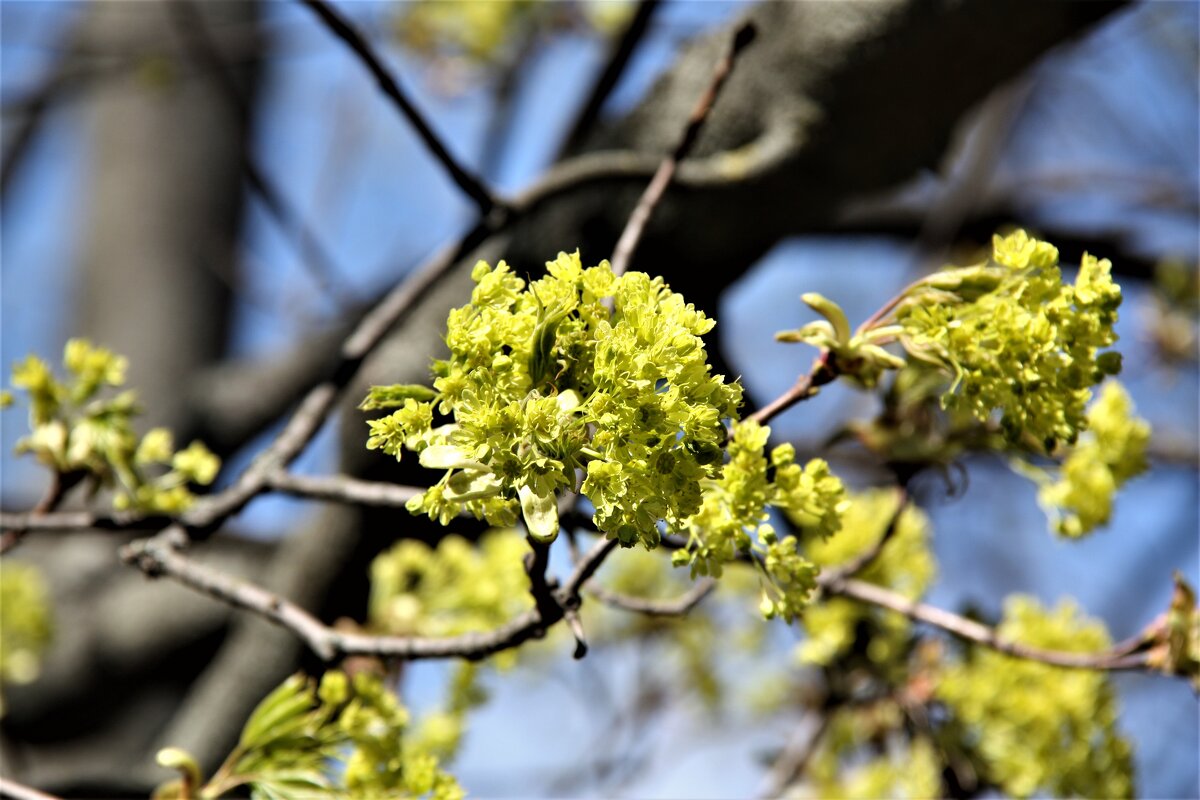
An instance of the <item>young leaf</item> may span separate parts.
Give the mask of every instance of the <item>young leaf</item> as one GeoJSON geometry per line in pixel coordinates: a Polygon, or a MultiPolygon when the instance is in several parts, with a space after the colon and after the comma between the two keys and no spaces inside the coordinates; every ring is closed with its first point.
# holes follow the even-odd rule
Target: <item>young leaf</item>
{"type": "Polygon", "coordinates": [[[396,384],[385,386],[375,386],[371,387],[367,396],[357,407],[362,410],[371,410],[400,407],[404,405],[405,400],[412,399],[421,402],[427,402],[436,399],[438,394],[434,389],[418,384],[396,384]]]}

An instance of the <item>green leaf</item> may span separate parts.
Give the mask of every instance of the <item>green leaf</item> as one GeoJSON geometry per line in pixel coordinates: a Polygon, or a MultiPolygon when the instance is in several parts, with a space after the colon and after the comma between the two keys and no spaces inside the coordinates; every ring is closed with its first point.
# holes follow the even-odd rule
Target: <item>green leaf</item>
{"type": "Polygon", "coordinates": [[[244,727],[240,742],[242,747],[249,749],[260,746],[277,738],[279,726],[308,712],[313,704],[313,698],[306,679],[301,673],[292,676],[265,698],[254,711],[244,727]]]}
{"type": "Polygon", "coordinates": [[[168,747],[159,750],[156,756],[156,763],[166,768],[176,770],[185,776],[185,782],[193,788],[198,787],[202,784],[203,780],[199,765],[191,754],[181,748],[173,747],[168,747]]]}
{"type": "Polygon", "coordinates": [[[405,400],[412,399],[421,402],[432,401],[438,397],[438,392],[431,388],[418,384],[396,384],[385,386],[375,386],[371,387],[367,396],[357,408],[364,410],[372,410],[399,407],[404,405],[405,400]]]}
{"type": "Polygon", "coordinates": [[[850,340],[851,330],[847,317],[838,304],[817,293],[805,293],[800,297],[804,302],[824,317],[833,327],[835,340],[840,344],[845,344],[850,340]]]}
{"type": "Polygon", "coordinates": [[[254,778],[251,782],[253,789],[272,793],[276,796],[286,798],[311,798],[315,796],[333,796],[333,789],[327,777],[318,770],[304,770],[296,769],[273,771],[264,773],[254,778]]]}

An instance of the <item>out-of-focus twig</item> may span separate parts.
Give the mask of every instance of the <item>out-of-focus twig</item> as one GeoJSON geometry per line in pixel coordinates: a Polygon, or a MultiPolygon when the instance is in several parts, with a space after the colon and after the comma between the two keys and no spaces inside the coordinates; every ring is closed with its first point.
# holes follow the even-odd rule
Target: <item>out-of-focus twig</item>
{"type": "Polygon", "coordinates": [[[711,578],[705,578],[695,583],[688,591],[676,598],[659,600],[632,596],[611,591],[603,587],[595,586],[588,588],[588,594],[612,607],[652,617],[678,617],[686,615],[716,589],[717,582],[711,578]]]}
{"type": "Polygon", "coordinates": [[[661,0],[643,0],[638,3],[633,15],[611,52],[608,60],[589,93],[560,149],[559,157],[576,149],[596,124],[604,104],[623,76],[627,66],[643,40],[653,17],[661,4],[661,0]]]}
{"type": "Polygon", "coordinates": [[[331,33],[346,44],[370,72],[383,92],[414,128],[425,145],[443,166],[462,191],[474,201],[484,216],[503,206],[476,176],[461,166],[402,89],[396,79],[363,36],[325,0],[302,0],[303,4],[314,12],[331,33]]]}
{"type": "Polygon", "coordinates": [[[46,793],[4,777],[0,775],[0,798],[11,798],[11,800],[61,800],[57,796],[46,793]]]}
{"type": "MultiPolygon", "coordinates": [[[[51,474],[51,482],[42,498],[27,517],[26,522],[35,522],[39,518],[53,511],[61,502],[67,493],[83,478],[86,473],[80,472],[61,473],[56,471],[51,474]]],[[[5,533],[0,538],[0,556],[18,545],[33,526],[27,524],[23,526],[6,527],[5,533]]]]}
{"type": "Polygon", "coordinates": [[[819,745],[832,720],[833,712],[827,711],[820,714],[815,726],[804,726],[797,729],[772,764],[764,778],[759,797],[766,798],[780,797],[804,772],[808,764],[819,745]]]}

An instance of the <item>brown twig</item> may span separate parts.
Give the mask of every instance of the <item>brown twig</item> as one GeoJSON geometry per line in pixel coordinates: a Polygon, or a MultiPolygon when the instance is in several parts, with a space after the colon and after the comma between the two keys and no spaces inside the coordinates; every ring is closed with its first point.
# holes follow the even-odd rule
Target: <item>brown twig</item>
{"type": "Polygon", "coordinates": [[[716,589],[717,582],[711,578],[705,578],[695,583],[688,591],[676,598],[660,600],[632,596],[610,591],[603,587],[598,586],[588,587],[587,594],[612,607],[652,617],[680,617],[686,615],[716,589]]]}
{"type": "Polygon", "coordinates": [[[384,93],[414,128],[425,145],[448,172],[458,187],[475,202],[484,217],[503,206],[477,177],[461,166],[404,92],[397,81],[371,46],[359,32],[324,0],[300,0],[314,12],[331,33],[346,44],[370,72],[384,93]]]}
{"type": "Polygon", "coordinates": [[[763,781],[763,786],[758,795],[763,798],[778,798],[803,774],[831,723],[833,715],[831,711],[819,714],[815,727],[810,728],[807,726],[797,729],[772,764],[763,781]]]}
{"type": "MultiPolygon", "coordinates": [[[[1101,653],[1083,653],[1047,650],[1004,639],[991,627],[938,607],[912,600],[887,588],[845,576],[840,569],[819,573],[816,580],[820,590],[829,595],[844,597],[873,605],[899,613],[911,619],[940,629],[954,636],[1018,658],[1069,668],[1115,671],[1145,670],[1158,672],[1150,665],[1146,652],[1131,653],[1127,644],[1122,643],[1101,653]]],[[[663,536],[662,543],[666,548],[679,549],[686,546],[686,540],[677,536],[663,536]]],[[[754,565],[760,563],[760,557],[752,551],[741,551],[736,558],[738,562],[754,565]]]]}
{"type": "Polygon", "coordinates": [[[363,655],[406,660],[445,658],[479,659],[543,636],[548,629],[580,606],[582,588],[616,546],[615,540],[602,540],[586,554],[561,588],[550,587],[552,603],[539,604],[496,629],[444,638],[382,636],[343,632],[325,624],[303,608],[259,586],[228,576],[220,571],[193,561],[177,548],[186,540],[186,533],[178,526],[171,526],[152,538],[134,542],[122,548],[121,557],[125,562],[136,566],[151,577],[168,577],[191,589],[208,595],[235,608],[247,610],[291,631],[317,655],[328,662],[339,656],[363,655]]]}
{"type": "Polygon", "coordinates": [[[636,205],[614,249],[611,266],[614,273],[620,275],[627,269],[648,221],[671,181],[679,164],[691,151],[720,91],[730,74],[740,52],[754,40],[757,32],[753,23],[748,21],[738,27],[733,37],[729,50],[718,64],[707,88],[696,104],[680,139],[672,153],[664,159],[636,205]]]}
{"type": "Polygon", "coordinates": [[[632,57],[643,40],[652,19],[661,4],[661,0],[642,0],[638,5],[631,19],[611,52],[609,59],[591,89],[559,151],[559,156],[575,150],[595,125],[604,104],[620,80],[632,57]]]}
{"type": "Polygon", "coordinates": [[[67,493],[83,478],[86,473],[77,471],[64,474],[54,470],[51,475],[51,481],[43,496],[29,514],[25,515],[25,524],[10,527],[6,525],[6,531],[0,538],[0,555],[5,554],[18,545],[27,533],[34,528],[38,519],[53,511],[59,504],[67,493]]]}
{"type": "Polygon", "coordinates": [[[763,424],[794,405],[817,395],[819,387],[832,382],[838,375],[832,360],[832,354],[825,350],[814,362],[809,373],[802,375],[790,389],[745,419],[763,424]]]}
{"type": "Polygon", "coordinates": [[[1018,658],[1069,668],[1115,671],[1151,669],[1145,653],[1132,654],[1118,650],[1111,650],[1097,653],[1083,653],[1047,650],[1002,638],[994,628],[940,608],[909,599],[898,593],[877,585],[854,579],[820,575],[817,581],[825,592],[871,604],[902,614],[910,619],[936,627],[960,638],[1018,658]]]}
{"type": "MultiPolygon", "coordinates": [[[[324,476],[304,476],[277,469],[263,476],[261,488],[304,498],[356,505],[383,507],[404,507],[408,500],[424,491],[421,487],[363,480],[344,475],[324,476]]],[[[179,520],[160,514],[147,514],[137,511],[102,512],[80,511],[40,512],[36,510],[28,512],[0,512],[0,529],[10,534],[17,531],[47,531],[56,532],[89,529],[115,531],[161,528],[179,520]]]]}
{"type": "Polygon", "coordinates": [[[404,507],[408,500],[424,492],[424,488],[380,482],[362,480],[343,475],[317,477],[297,475],[279,469],[266,477],[266,487],[298,497],[369,506],[394,507],[404,507]]]}
{"type": "Polygon", "coordinates": [[[204,538],[229,516],[242,508],[255,496],[267,488],[270,478],[294,460],[318,431],[362,362],[397,323],[402,320],[457,262],[464,253],[468,252],[485,236],[494,230],[494,223],[483,221],[455,245],[446,249],[393,289],[379,304],[366,314],[342,345],[339,361],[331,376],[310,390],[282,431],[228,489],[205,499],[183,517],[182,523],[194,538],[204,538]]]}
{"type": "Polygon", "coordinates": [[[884,548],[897,531],[900,518],[908,506],[909,496],[905,486],[897,487],[897,506],[886,527],[880,539],[871,547],[850,561],[822,573],[829,582],[851,577],[859,573],[865,569],[878,558],[884,548]]]}

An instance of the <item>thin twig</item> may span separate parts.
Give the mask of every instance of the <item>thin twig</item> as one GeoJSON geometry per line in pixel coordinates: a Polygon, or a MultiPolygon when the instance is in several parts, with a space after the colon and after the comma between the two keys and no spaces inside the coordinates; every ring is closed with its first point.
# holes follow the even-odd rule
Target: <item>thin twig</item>
{"type": "Polygon", "coordinates": [[[4,777],[0,775],[0,798],[10,798],[14,800],[61,800],[56,796],[33,788],[4,777]]]}
{"type": "Polygon", "coordinates": [[[31,512],[27,515],[23,526],[5,526],[6,531],[0,538],[0,555],[8,552],[19,544],[26,534],[33,529],[38,520],[54,510],[61,502],[64,497],[83,477],[86,473],[76,471],[65,474],[54,470],[51,475],[51,481],[43,496],[31,512]]]}
{"type": "Polygon", "coordinates": [[[595,125],[604,104],[617,85],[649,28],[651,20],[661,4],[661,0],[641,0],[618,42],[611,50],[610,57],[590,91],[559,151],[559,157],[576,149],[595,125]]]}
{"type": "Polygon", "coordinates": [[[283,430],[227,490],[206,498],[181,520],[194,538],[204,538],[229,516],[243,508],[251,499],[267,488],[269,479],[295,459],[320,428],[363,361],[394,326],[400,322],[458,261],[461,256],[475,247],[481,239],[493,231],[492,223],[482,222],[456,244],[446,249],[402,282],[362,319],[342,345],[339,362],[330,377],[309,391],[283,430]]]}
{"type": "Polygon", "coordinates": [[[158,515],[151,517],[133,511],[113,512],[63,511],[40,514],[34,511],[26,512],[0,512],[0,530],[10,533],[20,530],[27,532],[65,532],[89,529],[106,530],[126,530],[140,528],[151,528],[158,529],[173,521],[168,517],[158,515]]]}
{"type": "Polygon", "coordinates": [[[448,172],[459,188],[475,202],[484,218],[502,205],[477,177],[461,166],[401,88],[398,82],[363,36],[344,18],[324,0],[300,0],[313,11],[331,32],[348,46],[375,78],[380,88],[414,128],[425,145],[448,172]]]}
{"type": "Polygon", "coordinates": [[[587,594],[612,607],[652,617],[684,617],[715,589],[717,582],[711,578],[705,578],[695,583],[688,591],[676,598],[660,600],[632,596],[610,591],[604,587],[594,586],[588,588],[587,594]]]}
{"type": "Polygon", "coordinates": [[[266,477],[266,487],[299,497],[351,504],[387,507],[404,507],[410,499],[423,493],[425,488],[362,480],[343,475],[317,477],[297,475],[278,469],[266,477]]]}
{"type": "Polygon", "coordinates": [[[773,763],[763,781],[763,786],[758,795],[763,798],[779,798],[805,771],[809,762],[817,749],[832,720],[833,711],[819,714],[816,726],[810,730],[807,726],[796,730],[793,735],[773,763]]]}
{"type": "Polygon", "coordinates": [[[679,163],[690,153],[722,87],[729,76],[740,52],[754,40],[757,32],[753,22],[746,21],[736,30],[729,49],[716,68],[709,85],[690,115],[689,120],[675,149],[661,164],[639,200],[625,227],[614,249],[611,265],[613,272],[618,275],[622,274],[628,267],[650,217],[672,179],[679,163]]]}
{"type": "Polygon", "coordinates": [[[913,620],[937,627],[957,637],[1018,658],[1062,667],[1111,671],[1142,670],[1150,668],[1145,653],[1132,654],[1112,650],[1095,653],[1066,652],[1042,649],[1002,638],[994,628],[940,608],[912,600],[898,593],[877,585],[854,579],[820,575],[817,582],[828,594],[851,598],[897,612],[913,620]]]}
{"type": "Polygon", "coordinates": [[[171,526],[154,537],[134,542],[122,548],[121,557],[125,562],[136,566],[151,577],[168,577],[191,589],[208,595],[235,608],[247,610],[291,631],[318,656],[329,661],[339,656],[364,655],[405,660],[444,658],[479,659],[543,636],[548,629],[580,606],[582,588],[617,545],[615,540],[602,540],[587,553],[561,588],[552,591],[552,603],[538,605],[494,630],[441,638],[380,636],[344,632],[327,625],[299,606],[257,585],[228,576],[220,571],[193,561],[177,548],[186,541],[186,533],[178,526],[171,526]]]}
{"type": "Polygon", "coordinates": [[[851,577],[861,572],[877,559],[898,529],[899,521],[909,502],[909,496],[905,486],[897,487],[897,506],[886,527],[880,539],[871,547],[850,561],[842,565],[823,572],[827,581],[833,582],[839,579],[851,577]]]}
{"type": "MultiPolygon", "coordinates": [[[[1069,668],[1115,671],[1143,670],[1158,672],[1150,665],[1146,652],[1132,653],[1125,642],[1100,653],[1083,653],[1047,650],[1004,639],[991,627],[938,607],[911,600],[903,595],[878,585],[847,577],[839,570],[829,570],[819,574],[816,579],[819,589],[826,594],[848,598],[897,612],[913,620],[941,629],[954,636],[1018,658],[1069,668]]],[[[687,547],[687,540],[678,536],[664,536],[661,543],[670,550],[687,547]]],[[[752,551],[740,551],[735,561],[752,565],[759,564],[761,556],[752,551]]]]}
{"type": "Polygon", "coordinates": [[[830,352],[825,350],[814,362],[809,373],[802,375],[791,388],[771,402],[746,418],[763,424],[794,405],[817,395],[819,387],[832,382],[838,376],[830,352]]]}

